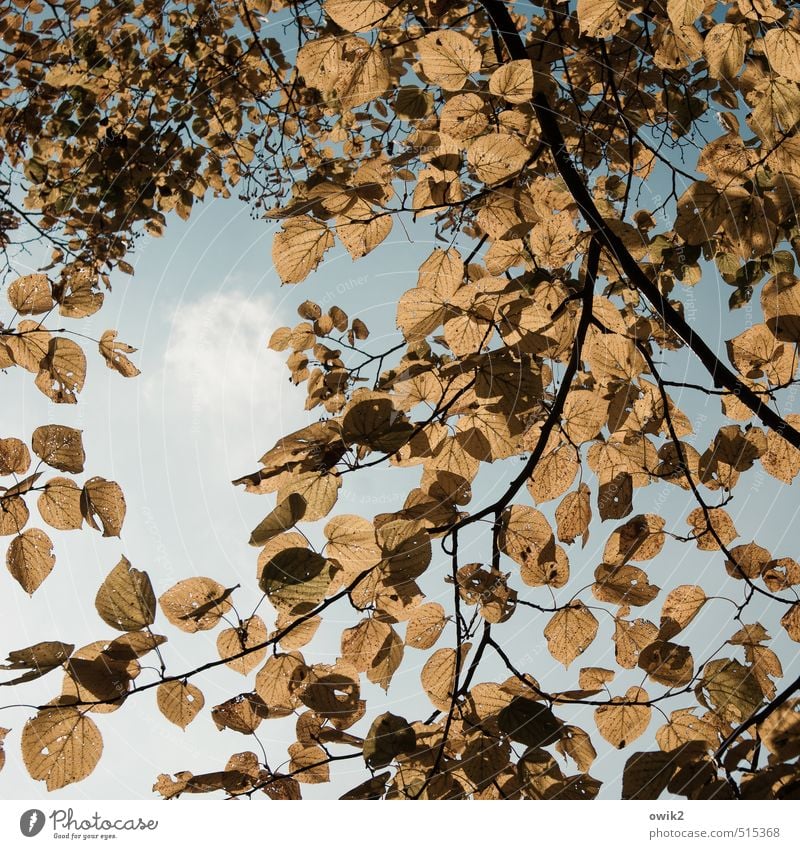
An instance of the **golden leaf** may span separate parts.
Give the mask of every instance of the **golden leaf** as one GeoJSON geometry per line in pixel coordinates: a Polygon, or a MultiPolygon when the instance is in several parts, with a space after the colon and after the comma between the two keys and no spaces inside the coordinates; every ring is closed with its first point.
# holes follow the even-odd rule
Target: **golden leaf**
{"type": "Polygon", "coordinates": [[[297,524],[304,517],[306,510],[306,502],[304,497],[296,492],[290,492],[284,500],[279,499],[275,509],[266,516],[252,532],[249,541],[250,545],[262,546],[271,539],[297,524]]]}
{"type": "Polygon", "coordinates": [[[36,428],[32,435],[32,449],[38,457],[53,468],[75,474],[84,470],[85,454],[82,442],[82,431],[61,425],[47,425],[36,428]]]}
{"type": "Polygon", "coordinates": [[[491,133],[481,136],[471,143],[467,152],[467,160],[479,179],[488,185],[504,182],[521,170],[531,156],[531,151],[515,137],[505,133],[491,133]]]}
{"type": "MultiPolygon", "coordinates": [[[[456,679],[457,663],[457,655],[454,649],[444,648],[438,650],[432,654],[423,667],[421,674],[422,687],[430,700],[437,709],[445,711],[449,709],[456,679]]],[[[460,648],[463,664],[463,658],[469,650],[471,644],[465,643],[460,648]]]]}
{"type": "Polygon", "coordinates": [[[481,65],[481,54],[477,47],[462,33],[451,30],[440,30],[424,36],[418,43],[418,49],[423,72],[427,78],[447,91],[458,91],[462,89],[468,77],[480,71],[481,65]]]}
{"type": "Polygon", "coordinates": [[[624,697],[614,697],[609,704],[598,707],[595,711],[595,722],[602,737],[614,747],[620,749],[630,744],[645,732],[650,722],[652,710],[649,705],[636,703],[647,701],[648,695],[644,690],[638,687],[630,687],[624,697]]]}
{"type": "Polygon", "coordinates": [[[31,461],[30,454],[26,445],[19,439],[12,437],[8,438],[0,439],[0,475],[23,474],[28,470],[31,461]]]}
{"type": "Polygon", "coordinates": [[[796,642],[800,642],[800,604],[794,603],[781,619],[781,623],[790,639],[796,642]]]}
{"type": "Polygon", "coordinates": [[[19,314],[28,315],[40,314],[49,312],[54,306],[50,281],[46,274],[30,274],[18,278],[9,285],[7,292],[7,296],[10,304],[19,314]]]}
{"type": "Polygon", "coordinates": [[[270,715],[267,706],[257,693],[248,693],[239,695],[213,708],[211,712],[212,719],[219,730],[229,729],[245,735],[254,734],[263,719],[270,715]]]}
{"type": "Polygon", "coordinates": [[[56,707],[42,709],[34,718],[27,721],[22,732],[22,754],[25,765],[32,778],[45,781],[48,790],[53,791],[82,780],[92,773],[101,756],[103,748],[102,737],[94,722],[75,708],[65,707],[56,707]]]}
{"type": "Polygon", "coordinates": [[[54,402],[72,404],[77,403],[77,395],[83,387],[86,375],[86,359],[81,347],[71,340],[61,337],[56,337],[49,340],[47,352],[39,364],[39,372],[35,380],[35,385],[54,402]]]}
{"type": "Polygon", "coordinates": [[[642,570],[636,567],[628,565],[617,566],[601,563],[595,570],[595,583],[592,588],[593,595],[601,601],[622,606],[644,606],[650,603],[660,592],[660,588],[650,584],[647,574],[642,570]]]}
{"type": "Polygon", "coordinates": [[[168,720],[183,729],[187,727],[204,706],[204,698],[200,689],[190,683],[181,681],[170,681],[159,684],[156,694],[158,708],[168,720]]]}
{"type": "Polygon", "coordinates": [[[32,595],[50,573],[55,563],[56,558],[53,552],[53,544],[49,537],[42,531],[38,529],[30,529],[23,532],[12,540],[7,552],[6,559],[7,567],[12,576],[28,594],[32,595]]]}
{"type": "Polygon", "coordinates": [[[289,770],[298,782],[312,784],[325,783],[330,780],[330,769],[328,763],[328,757],[322,748],[316,745],[306,746],[301,743],[294,743],[287,748],[290,758],[289,770]]]}
{"type": "Polygon", "coordinates": [[[659,634],[660,639],[670,639],[686,627],[697,615],[707,600],[705,593],[701,587],[696,585],[681,585],[672,590],[668,595],[662,605],[659,634]]]}
{"type": "MultiPolygon", "coordinates": [[[[770,429],[767,433],[766,442],[766,449],[760,458],[763,468],[772,476],[786,483],[791,483],[800,470],[800,451],[789,444],[782,435],[770,429]]],[[[788,423],[796,428],[800,428],[800,414],[789,414],[784,417],[788,423]]]]}
{"type": "Polygon", "coordinates": [[[360,672],[367,671],[378,654],[392,629],[388,624],[368,617],[353,628],[344,629],[341,636],[341,648],[342,656],[351,663],[360,672]]]}
{"type": "Polygon", "coordinates": [[[630,669],[637,665],[641,651],[658,638],[658,628],[652,623],[647,620],[639,619],[632,621],[617,619],[615,623],[615,631],[614,636],[616,661],[623,667],[630,669]]]}
{"type": "Polygon", "coordinates": [[[116,371],[124,377],[135,377],[141,372],[125,355],[136,351],[137,349],[125,343],[116,341],[117,331],[113,330],[107,330],[102,334],[99,344],[99,350],[109,368],[116,371]]]}
{"type": "Polygon", "coordinates": [[[0,499],[0,536],[4,536],[13,535],[21,533],[29,518],[29,511],[23,498],[16,495],[0,499]]]}
{"type": "Polygon", "coordinates": [[[544,632],[550,653],[553,657],[567,667],[591,644],[596,637],[599,625],[597,620],[581,601],[574,601],[568,606],[556,612],[545,627],[544,632]]]}
{"type": "Polygon", "coordinates": [[[720,741],[718,732],[713,721],[706,717],[699,717],[695,715],[693,708],[672,711],[668,723],[660,727],[656,733],[657,742],[663,751],[672,751],[690,741],[703,741],[710,750],[716,749],[720,741]]]}
{"type": "Polygon", "coordinates": [[[360,0],[356,3],[351,0],[325,0],[323,8],[326,14],[342,28],[350,32],[361,32],[370,30],[385,19],[391,8],[379,0],[360,0]]]}
{"type": "Polygon", "coordinates": [[[514,60],[500,66],[492,75],[489,82],[489,90],[493,95],[503,98],[510,103],[515,104],[527,103],[533,96],[534,81],[532,64],[530,60],[514,60]]]}
{"type": "Polygon", "coordinates": [[[52,527],[59,530],[69,530],[80,529],[83,523],[83,517],[81,511],[81,490],[72,480],[62,477],[55,477],[48,481],[37,502],[38,509],[43,520],[52,527]]]}
{"type": "Polygon", "coordinates": [[[307,613],[315,607],[324,599],[330,585],[332,577],[330,564],[318,554],[306,548],[285,548],[274,555],[266,564],[261,574],[259,585],[269,598],[273,605],[280,609],[297,614],[307,613]]]}
{"type": "Polygon", "coordinates": [[[699,687],[698,697],[705,706],[704,698],[706,694],[715,711],[725,722],[738,723],[749,717],[763,702],[763,693],[753,670],[746,667],[735,660],[720,659],[708,662],[703,669],[703,675],[699,687]]]}
{"type": "Polygon", "coordinates": [[[718,550],[720,546],[711,529],[715,532],[724,545],[727,545],[739,535],[728,513],[723,508],[712,508],[708,510],[708,518],[703,508],[699,507],[693,510],[687,518],[687,522],[692,528],[697,544],[698,549],[706,551],[718,550]]]}
{"type": "Polygon", "coordinates": [[[428,649],[436,643],[447,622],[444,608],[439,603],[431,602],[415,608],[412,612],[407,624],[405,642],[407,646],[420,649],[428,649]]]}
{"type": "Polygon", "coordinates": [[[339,563],[348,576],[355,576],[380,562],[382,555],[376,539],[373,524],[367,520],[354,515],[342,514],[333,518],[325,525],[324,532],[328,541],[325,551],[328,558],[339,563]]]}
{"type": "Polygon", "coordinates": [[[99,589],[95,599],[95,606],[100,617],[113,628],[123,631],[137,631],[153,623],[155,619],[156,600],[148,574],[133,568],[125,556],[108,575],[99,589]]]}
{"type": "Polygon", "coordinates": [[[488,119],[485,101],[480,95],[473,93],[465,93],[452,96],[443,106],[439,116],[439,124],[441,131],[456,140],[465,141],[481,134],[488,127],[488,119]]]}
{"type": "Polygon", "coordinates": [[[231,590],[226,590],[221,584],[205,576],[181,580],[159,597],[159,603],[169,622],[179,629],[188,633],[212,629],[218,622],[232,607],[229,597],[231,590]]]}
{"type": "Polygon", "coordinates": [[[577,726],[566,725],[561,728],[560,738],[556,743],[556,749],[565,756],[569,756],[576,764],[581,772],[588,772],[597,755],[596,751],[588,734],[577,726]]]}
{"type": "Polygon", "coordinates": [[[295,652],[290,654],[276,654],[268,658],[265,664],[256,676],[255,690],[265,703],[271,714],[288,714],[301,703],[294,690],[293,683],[295,679],[302,681],[306,668],[301,654],[295,652]]]}
{"type": "MultiPolygon", "coordinates": [[[[297,515],[300,511],[300,505],[296,497],[293,501],[291,496],[300,496],[305,503],[301,518],[305,521],[315,521],[327,515],[336,503],[341,485],[341,478],[337,473],[311,471],[293,475],[278,488],[277,499],[279,504],[289,501],[288,508],[284,508],[284,518],[288,520],[287,512],[297,515]]],[[[278,523],[276,518],[272,524],[278,523]]]]}
{"type": "Polygon", "coordinates": [[[647,672],[648,676],[653,680],[668,687],[679,687],[687,685],[692,681],[694,674],[694,665],[691,653],[687,647],[659,639],[646,646],[640,653],[638,661],[638,666],[647,672]]]}
{"type": "Polygon", "coordinates": [[[800,83],[800,33],[791,29],[783,27],[776,27],[768,30],[764,35],[764,50],[772,71],[796,83],[800,83]]]}
{"type": "Polygon", "coordinates": [[[581,32],[591,37],[598,38],[606,38],[616,35],[624,26],[632,9],[633,4],[624,2],[620,0],[578,0],[576,9],[581,32]]]}
{"type": "Polygon", "coordinates": [[[106,480],[100,477],[93,477],[84,484],[80,503],[83,517],[93,529],[100,530],[94,517],[98,517],[102,526],[104,537],[119,536],[124,520],[126,512],[126,505],[123,493],[119,485],[115,482],[106,480]]]}
{"type": "Polygon", "coordinates": [[[309,216],[305,215],[288,219],[284,224],[282,231],[277,234],[273,241],[272,256],[275,267],[284,283],[301,283],[311,271],[315,270],[325,253],[334,243],[333,235],[323,223],[316,221],[309,216]]]}
{"type": "Polygon", "coordinates": [[[217,641],[217,649],[221,658],[226,660],[227,666],[243,675],[247,675],[264,660],[266,648],[255,650],[237,658],[235,656],[246,650],[265,643],[268,638],[266,626],[260,617],[255,615],[242,621],[238,627],[225,629],[218,634],[217,641]]]}
{"type": "Polygon", "coordinates": [[[24,369],[33,373],[39,372],[41,364],[47,356],[51,337],[50,333],[36,321],[26,320],[19,323],[16,329],[15,334],[3,337],[4,343],[13,361],[24,369]]]}
{"type": "Polygon", "coordinates": [[[709,75],[717,79],[731,79],[737,76],[745,58],[747,35],[745,27],[740,24],[719,23],[713,26],[706,35],[703,46],[703,54],[708,64],[709,75]]]}

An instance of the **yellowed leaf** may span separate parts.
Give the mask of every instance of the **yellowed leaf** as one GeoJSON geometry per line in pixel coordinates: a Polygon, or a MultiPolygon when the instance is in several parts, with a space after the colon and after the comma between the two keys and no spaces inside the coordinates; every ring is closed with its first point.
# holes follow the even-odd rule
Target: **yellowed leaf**
{"type": "Polygon", "coordinates": [[[48,790],[53,791],[82,780],[92,773],[101,756],[103,748],[102,737],[94,722],[87,716],[75,708],[65,707],[54,707],[41,710],[34,718],[27,721],[22,732],[22,754],[25,765],[32,778],[45,781],[48,790]]]}
{"type": "Polygon", "coordinates": [[[53,468],[75,474],[84,471],[85,454],[82,442],[82,431],[61,425],[44,425],[36,428],[32,435],[32,449],[38,457],[53,468]]]}
{"type": "Polygon", "coordinates": [[[597,727],[604,739],[617,749],[624,748],[643,734],[646,730],[650,722],[652,709],[647,705],[637,703],[647,701],[648,695],[644,690],[638,687],[630,687],[624,697],[616,697],[611,700],[611,704],[600,706],[595,711],[595,720],[597,727]]]}
{"type": "Polygon", "coordinates": [[[153,623],[155,619],[156,600],[148,574],[134,568],[124,556],[108,575],[99,589],[95,599],[95,606],[100,617],[113,628],[123,631],[137,631],[153,623]]]}
{"type": "Polygon", "coordinates": [[[420,649],[428,649],[436,643],[447,622],[444,608],[438,602],[431,602],[419,606],[414,609],[408,621],[405,640],[407,646],[420,649]]]}
{"type": "Polygon", "coordinates": [[[46,274],[37,273],[22,276],[13,281],[8,287],[7,296],[10,304],[19,314],[28,315],[40,314],[49,312],[54,306],[50,282],[46,274]]]}
{"type": "Polygon", "coordinates": [[[81,511],[81,490],[72,480],[62,477],[55,477],[48,481],[37,502],[38,509],[43,520],[52,527],[59,530],[68,530],[81,529],[83,518],[81,511]]]}
{"type": "Polygon", "coordinates": [[[490,133],[481,136],[471,143],[467,152],[467,160],[479,179],[488,185],[504,182],[521,170],[524,165],[531,157],[531,151],[515,137],[505,133],[490,133]]]}
{"type": "Polygon", "coordinates": [[[53,337],[49,342],[46,355],[41,359],[35,385],[54,402],[72,404],[77,403],[77,394],[82,390],[86,375],[86,359],[81,347],[70,339],[62,337],[53,337]]]}
{"type": "Polygon", "coordinates": [[[596,637],[599,625],[594,615],[579,601],[574,601],[568,606],[556,612],[545,627],[544,634],[547,640],[549,651],[553,657],[567,667],[591,644],[596,637]]]}
{"type": "Polygon", "coordinates": [[[438,30],[423,37],[418,43],[418,49],[423,71],[426,77],[447,91],[457,91],[463,88],[468,77],[478,72],[481,67],[481,54],[477,47],[462,33],[452,30],[438,30]]]}
{"type": "Polygon", "coordinates": [[[776,27],[768,30],[764,35],[764,50],[772,71],[796,83],[800,83],[800,32],[786,27],[776,27]]]}
{"type": "Polygon", "coordinates": [[[181,580],[159,597],[159,603],[167,619],[176,627],[188,633],[212,629],[218,622],[232,607],[229,597],[231,591],[225,589],[222,585],[210,578],[198,577],[181,580]]]}
{"type": "Polygon", "coordinates": [[[492,74],[489,84],[490,92],[497,97],[501,97],[510,103],[515,104],[527,103],[533,96],[534,81],[532,64],[530,60],[514,60],[502,65],[492,74]]]}
{"type": "Polygon", "coordinates": [[[107,330],[102,334],[99,344],[99,350],[109,368],[116,371],[124,377],[133,377],[140,374],[140,370],[127,358],[126,354],[135,352],[137,349],[125,343],[116,341],[117,331],[113,330],[107,330]]]}
{"type": "Polygon", "coordinates": [[[183,729],[187,727],[204,706],[204,697],[200,689],[188,682],[178,681],[170,681],[159,684],[156,692],[157,704],[162,714],[171,722],[183,729]]]}
{"type": "Polygon", "coordinates": [[[23,474],[28,470],[31,461],[30,454],[26,445],[19,439],[13,437],[0,439],[0,475],[8,475],[12,474],[19,475],[23,474]]]}
{"type": "Polygon", "coordinates": [[[94,530],[99,530],[95,516],[100,520],[104,537],[119,536],[124,520],[126,512],[126,505],[124,495],[118,483],[98,477],[92,477],[84,485],[81,497],[81,511],[84,519],[94,530]]]}
{"type": "Polygon", "coordinates": [[[272,259],[283,283],[300,283],[319,265],[325,253],[334,243],[333,236],[326,226],[306,215],[289,218],[284,224],[283,229],[273,238],[272,259]]]}
{"type": "Polygon", "coordinates": [[[49,537],[42,531],[38,529],[30,529],[23,532],[12,540],[7,551],[6,558],[7,567],[12,576],[28,594],[32,595],[50,573],[55,563],[56,558],[53,552],[53,544],[49,537]]]}

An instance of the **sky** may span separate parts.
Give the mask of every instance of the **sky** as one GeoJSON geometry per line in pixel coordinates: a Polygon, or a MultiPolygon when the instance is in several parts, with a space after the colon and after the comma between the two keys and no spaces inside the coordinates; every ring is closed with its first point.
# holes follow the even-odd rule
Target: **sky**
{"type": "MultiPolygon", "coordinates": [[[[395,310],[400,293],[416,283],[416,268],[434,247],[428,220],[395,227],[386,244],[355,264],[338,243],[317,272],[299,286],[281,286],[270,259],[272,223],[253,219],[244,205],[232,200],[200,203],[189,222],[171,219],[164,239],[143,238],[135,251],[135,277],[117,277],[101,312],[74,326],[95,339],[108,327],[140,350],[131,357],[143,373],[130,381],[108,370],[88,342],[89,374],[77,406],[52,406],[20,369],[0,375],[0,435],[27,438],[35,427],[49,421],[83,429],[87,473],[119,481],[126,495],[128,513],[121,539],[104,539],[92,531],[52,534],[58,558],[53,573],[31,599],[6,575],[0,639],[1,654],[44,640],[62,640],[79,646],[111,635],[94,610],[94,593],[122,554],[151,576],[157,595],[184,577],[207,574],[228,586],[241,584],[234,597],[243,617],[259,600],[254,574],[257,551],[246,544],[251,530],[271,508],[273,498],[248,495],[229,481],[258,468],[258,458],[282,435],[318,418],[303,411],[304,390],[290,385],[283,355],[266,349],[274,328],[297,322],[296,306],[309,297],[327,309],[335,303],[370,326],[369,350],[380,351],[396,343],[395,310]]],[[[58,792],[59,799],[148,799],[156,775],[186,769],[196,773],[222,768],[231,753],[256,748],[252,740],[215,729],[208,708],[250,687],[236,672],[223,668],[194,681],[204,691],[207,709],[182,733],[156,710],[154,691],[131,699],[118,713],[95,716],[105,741],[104,757],[89,779],[58,792]]],[[[798,556],[792,527],[797,515],[797,488],[784,489],[758,469],[745,475],[730,511],[740,532],[738,543],[755,539],[778,556],[798,556]]],[[[727,312],[728,289],[706,265],[703,280],[693,289],[681,288],[687,317],[721,355],[727,340],[758,319],[758,308],[727,312]]],[[[518,613],[501,629],[507,647],[547,690],[574,685],[575,668],[566,673],[549,657],[541,632],[547,620],[518,613]]],[[[653,582],[667,588],[687,582],[728,589],[721,556],[669,541],[660,557],[645,566],[653,582]]],[[[413,473],[396,470],[348,476],[335,511],[368,516],[400,508],[413,473]]],[[[45,798],[44,786],[28,777],[19,757],[19,735],[30,708],[0,710],[0,725],[13,729],[6,739],[7,763],[0,775],[0,798],[45,798]]],[[[386,697],[367,683],[363,691],[385,709],[408,716],[427,715],[431,707],[420,692],[419,672],[427,655],[410,650],[386,697]]],[[[169,627],[165,655],[170,671],[187,670],[216,656],[216,631],[187,636],[169,627]]],[[[682,533],[690,506],[684,491],[664,483],[637,493],[634,513],[659,512],[682,533]]],[[[608,782],[602,795],[618,796],[620,770],[627,756],[650,745],[660,717],[654,716],[648,734],[622,753],[600,743],[593,774],[608,782]]],[[[672,397],[696,424],[700,451],[720,424],[718,400],[677,390],[672,397]]],[[[691,646],[711,645],[730,635],[730,601],[714,599],[687,639],[691,646]]],[[[574,583],[584,573],[589,585],[610,529],[594,521],[587,547],[569,547],[574,583]]],[[[306,654],[318,662],[332,661],[338,652],[338,631],[357,620],[345,608],[333,612],[306,654]]],[[[285,746],[293,740],[292,719],[263,722],[257,734],[275,768],[285,759],[285,746]]],[[[518,469],[511,463],[483,470],[474,487],[473,510],[493,500],[518,469]]],[[[0,690],[0,706],[23,697],[32,705],[51,699],[59,685],[56,672],[23,689],[0,690]]],[[[364,779],[363,765],[342,764],[332,785],[303,788],[306,796],[330,799],[364,779]]],[[[438,552],[423,588],[448,608],[451,591],[443,581],[442,555],[438,552]]],[[[613,651],[610,617],[603,617],[592,655],[574,666],[603,664],[603,652],[613,651]]],[[[775,634],[787,681],[800,671],[795,645],[775,634]]],[[[464,540],[465,561],[485,559],[486,535],[475,529],[464,540]]],[[[673,356],[672,378],[703,379],[684,353],[673,356]]],[[[590,710],[577,708],[558,715],[594,729],[590,710]]],[[[617,674],[615,693],[641,682],[641,673],[617,674]]],[[[661,598],[635,614],[657,620],[661,598]]],[[[484,680],[503,680],[507,674],[490,662],[484,680]]],[[[38,257],[19,258],[19,273],[35,270],[38,257]]],[[[545,601],[544,590],[525,590],[525,597],[545,601]]],[[[453,644],[449,630],[436,647],[453,644]]]]}

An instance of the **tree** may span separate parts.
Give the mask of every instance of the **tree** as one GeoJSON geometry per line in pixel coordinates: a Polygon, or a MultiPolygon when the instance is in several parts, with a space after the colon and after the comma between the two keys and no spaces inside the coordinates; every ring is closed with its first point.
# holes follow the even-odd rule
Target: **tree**
{"type": "MultiPolygon", "coordinates": [[[[111,271],[131,272],[125,258],[140,233],[161,234],[172,211],[186,219],[197,199],[234,192],[280,226],[271,255],[284,284],[301,284],[339,240],[354,260],[380,248],[398,218],[426,219],[439,242],[397,305],[397,344],[375,349],[364,321],[306,300],[297,326],[277,329],[271,339],[320,421],[281,439],[237,485],[277,498],[249,541],[258,549],[257,582],[273,617],[234,612],[237,593],[208,576],[188,576],[156,598],[150,577],[122,558],[95,594],[97,614],[118,635],[79,648],[56,641],[11,651],[6,666],[16,687],[47,673],[58,681],[53,702],[39,706],[22,729],[22,756],[31,775],[55,790],[87,776],[101,756],[100,714],[155,696],[165,718],[184,728],[203,708],[202,673],[224,663],[243,674],[242,692],[210,710],[218,727],[250,736],[264,720],[283,719],[289,742],[287,764],[274,768],[253,750],[236,754],[215,773],[159,775],[154,788],[164,797],[211,792],[299,799],[302,784],[326,782],[339,759],[363,760],[366,779],[343,798],[595,798],[606,776],[591,773],[598,747],[630,748],[621,783],[623,798],[797,798],[800,791],[800,677],[778,684],[800,634],[800,563],[739,536],[732,514],[738,484],[760,469],[789,487],[800,469],[800,416],[790,414],[800,336],[800,282],[794,273],[800,240],[795,204],[800,194],[800,17],[785,0],[581,0],[512,5],[504,0],[226,0],[64,3],[18,1],[3,17],[3,242],[10,281],[13,255],[33,238],[52,244],[52,264],[7,285],[12,314],[0,328],[0,368],[24,368],[55,403],[75,403],[84,381],[86,358],[71,329],[53,327],[97,312],[111,271]],[[377,466],[421,470],[401,509],[368,517],[335,512],[340,487],[377,466]],[[756,309],[757,316],[721,350],[686,316],[684,292],[730,285],[730,308],[756,309]],[[394,675],[413,656],[424,659],[421,676],[431,715],[401,716],[361,698],[367,680],[389,692],[394,675]],[[709,553],[713,584],[651,581],[666,550],[681,544],[709,553]],[[192,633],[218,628],[218,657],[192,670],[173,668],[165,643],[169,627],[192,633]],[[571,682],[555,692],[537,681],[537,657],[520,658],[503,628],[545,645],[571,682]],[[677,394],[717,397],[721,407],[710,439],[693,435],[692,419],[678,407],[677,394]],[[332,612],[347,619],[334,664],[314,660],[316,628],[332,612]],[[607,540],[589,579],[569,566],[590,528],[607,540]],[[504,485],[491,504],[469,510],[478,473],[495,463],[504,485]],[[660,515],[653,483],[681,492],[682,524],[660,515]],[[725,628],[712,646],[698,637],[703,620],[725,628]],[[428,599],[449,583],[449,606],[428,599]],[[153,653],[159,668],[143,672],[139,660],[153,653]]],[[[26,593],[38,592],[56,560],[48,533],[28,526],[32,499],[49,527],[119,533],[126,510],[121,488],[100,476],[76,483],[85,466],[80,431],[48,424],[0,443],[1,521],[10,573],[26,593]]],[[[108,330],[97,343],[107,366],[133,378],[132,349],[108,330]]]]}

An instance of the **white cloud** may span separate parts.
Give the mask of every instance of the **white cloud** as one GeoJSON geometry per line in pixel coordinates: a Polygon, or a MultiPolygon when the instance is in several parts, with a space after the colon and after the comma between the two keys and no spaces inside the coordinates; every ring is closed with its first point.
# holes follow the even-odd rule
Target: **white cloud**
{"type": "Polygon", "coordinates": [[[285,320],[271,297],[264,295],[250,295],[239,288],[205,294],[197,301],[179,303],[173,314],[161,370],[146,381],[145,398],[148,409],[163,415],[171,432],[188,434],[192,441],[209,437],[236,463],[243,462],[251,465],[280,436],[300,426],[305,417],[302,411],[303,393],[289,384],[284,355],[267,349],[267,341],[273,330],[285,320]]]}

